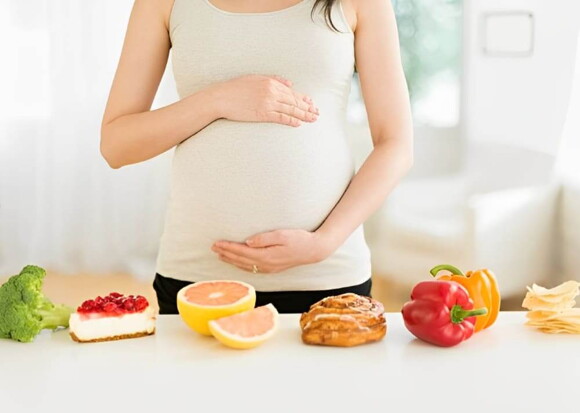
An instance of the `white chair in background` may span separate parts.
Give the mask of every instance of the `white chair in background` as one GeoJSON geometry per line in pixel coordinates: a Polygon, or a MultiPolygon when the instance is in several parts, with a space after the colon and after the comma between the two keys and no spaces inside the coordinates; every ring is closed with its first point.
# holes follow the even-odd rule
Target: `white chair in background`
{"type": "Polygon", "coordinates": [[[367,225],[367,239],[372,250],[374,273],[386,276],[393,285],[409,286],[429,277],[429,269],[437,264],[450,263],[466,270],[487,267],[496,273],[504,297],[521,295],[528,283],[545,281],[554,275],[555,210],[558,191],[555,175],[556,156],[568,100],[573,67],[577,28],[580,6],[573,2],[559,0],[560,8],[537,2],[525,7],[531,10],[512,12],[515,2],[502,0],[479,2],[470,0],[465,2],[462,120],[462,166],[459,173],[406,182],[400,185],[389,198],[383,210],[374,216],[372,224],[367,225]],[[556,21],[560,30],[552,30],[556,21]]]}
{"type": "Polygon", "coordinates": [[[567,180],[563,185],[561,202],[559,212],[558,239],[559,255],[560,259],[558,269],[558,282],[574,279],[580,281],[580,178],[575,181],[567,180]]]}
{"type": "Polygon", "coordinates": [[[580,34],[578,40],[575,76],[566,120],[564,128],[563,139],[557,163],[557,173],[562,182],[562,192],[559,204],[557,240],[558,254],[558,273],[559,277],[558,282],[573,279],[580,281],[580,146],[580,34]]]}
{"type": "Polygon", "coordinates": [[[374,218],[374,231],[367,231],[371,248],[375,273],[386,275],[394,284],[411,284],[429,277],[428,270],[437,264],[450,263],[466,270],[487,267],[496,273],[505,296],[521,293],[526,283],[532,281],[541,282],[550,272],[553,249],[552,234],[557,186],[551,183],[553,158],[547,155],[512,148],[490,147],[473,147],[466,157],[471,165],[459,175],[403,183],[393,192],[382,213],[374,218]],[[517,168],[518,176],[512,176],[509,183],[503,178],[513,174],[512,168],[517,168]]]}

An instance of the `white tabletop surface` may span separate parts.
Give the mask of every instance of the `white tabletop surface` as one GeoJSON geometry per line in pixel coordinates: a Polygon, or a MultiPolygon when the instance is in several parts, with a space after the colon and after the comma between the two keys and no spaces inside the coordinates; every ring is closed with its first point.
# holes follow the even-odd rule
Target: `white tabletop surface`
{"type": "Polygon", "coordinates": [[[495,325],[453,348],[440,348],[418,341],[405,328],[399,313],[387,313],[388,333],[383,341],[352,348],[308,346],[301,342],[297,315],[281,315],[279,330],[271,340],[252,350],[228,349],[212,338],[203,337],[188,329],[178,316],[159,316],[155,336],[114,342],[79,344],[70,339],[67,330],[45,331],[29,344],[0,339],[0,412],[66,411],[133,412],[170,411],[174,408],[190,413],[222,411],[256,412],[350,412],[370,410],[380,412],[488,412],[495,410],[501,412],[580,412],[580,335],[551,335],[540,333],[524,325],[524,312],[503,312],[495,325]]]}

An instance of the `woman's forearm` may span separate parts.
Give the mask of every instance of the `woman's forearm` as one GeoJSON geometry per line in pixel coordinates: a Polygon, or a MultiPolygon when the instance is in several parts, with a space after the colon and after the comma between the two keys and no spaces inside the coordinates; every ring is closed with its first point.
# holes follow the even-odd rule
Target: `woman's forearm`
{"type": "Polygon", "coordinates": [[[193,135],[215,120],[220,117],[216,95],[215,88],[209,87],[167,106],[151,111],[124,115],[103,124],[101,130],[101,153],[111,167],[118,168],[150,159],[170,149],[179,143],[193,135]]]}
{"type": "Polygon", "coordinates": [[[388,195],[410,168],[413,162],[412,147],[410,140],[402,139],[389,139],[377,144],[352,180],[343,196],[321,226],[316,231],[324,240],[324,244],[328,250],[324,253],[329,254],[341,245],[355,229],[368,219],[382,204],[388,195]]]}

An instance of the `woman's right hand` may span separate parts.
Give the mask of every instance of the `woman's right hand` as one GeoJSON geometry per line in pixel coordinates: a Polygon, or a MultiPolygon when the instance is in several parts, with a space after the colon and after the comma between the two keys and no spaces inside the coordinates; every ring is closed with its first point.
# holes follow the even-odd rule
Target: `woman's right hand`
{"type": "Polygon", "coordinates": [[[258,122],[269,122],[282,124],[295,127],[300,126],[302,122],[313,122],[317,120],[319,112],[313,103],[311,98],[303,94],[293,90],[291,81],[276,75],[269,76],[252,74],[242,76],[214,85],[217,92],[220,117],[235,121],[258,122]]]}

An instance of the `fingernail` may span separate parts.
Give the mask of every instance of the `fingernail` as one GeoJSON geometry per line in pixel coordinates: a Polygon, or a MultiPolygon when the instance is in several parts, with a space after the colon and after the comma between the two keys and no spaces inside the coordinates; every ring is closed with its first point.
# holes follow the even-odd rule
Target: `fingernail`
{"type": "Polygon", "coordinates": [[[251,239],[248,239],[244,242],[248,245],[251,245],[255,242],[251,239]]]}

